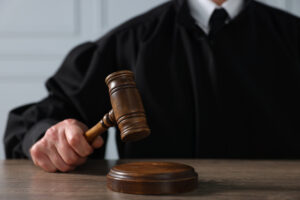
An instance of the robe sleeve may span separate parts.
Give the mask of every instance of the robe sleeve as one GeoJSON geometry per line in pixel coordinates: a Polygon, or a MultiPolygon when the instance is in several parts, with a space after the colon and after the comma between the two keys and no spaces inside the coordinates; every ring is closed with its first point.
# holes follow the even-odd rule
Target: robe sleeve
{"type": "MultiPolygon", "coordinates": [[[[48,96],[38,102],[31,104],[22,106],[14,109],[9,113],[7,125],[4,137],[4,142],[6,158],[30,158],[29,150],[33,144],[39,140],[44,134],[47,129],[53,125],[67,118],[73,118],[83,122],[90,127],[96,123],[110,108],[109,98],[107,88],[104,81],[105,77],[114,70],[113,66],[115,66],[114,52],[115,46],[113,40],[107,38],[103,38],[95,42],[88,42],[78,46],[70,52],[58,70],[52,77],[47,80],[46,85],[48,92],[48,96]]],[[[104,157],[103,146],[98,153],[98,157],[104,157]]]]}

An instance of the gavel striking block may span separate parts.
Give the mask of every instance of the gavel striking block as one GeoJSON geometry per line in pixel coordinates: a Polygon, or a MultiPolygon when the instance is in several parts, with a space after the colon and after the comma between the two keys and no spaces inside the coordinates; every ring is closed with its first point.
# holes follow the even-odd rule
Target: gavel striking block
{"type": "Polygon", "coordinates": [[[112,190],[118,192],[134,194],[153,194],[157,195],[168,194],[182,193],[194,190],[197,186],[198,178],[197,174],[191,166],[186,165],[178,163],[168,162],[133,162],[131,163],[127,163],[115,166],[112,168],[107,176],[107,186],[112,190]]]}
{"type": "MultiPolygon", "coordinates": [[[[115,166],[112,168],[107,176],[107,187],[113,191],[134,194],[171,194],[191,191],[197,187],[197,174],[192,167],[178,163],[162,162],[134,162],[115,166]]],[[[109,93],[112,109],[108,113],[104,115],[103,119],[85,133],[86,140],[91,143],[96,137],[106,131],[109,127],[117,125],[120,131],[122,141],[135,141],[140,140],[146,137],[151,133],[147,123],[144,109],[141,97],[137,89],[134,79],[133,72],[125,70],[121,71],[115,72],[106,77],[105,81],[109,89],[109,93]]]]}
{"type": "Polygon", "coordinates": [[[91,143],[96,137],[106,131],[110,127],[117,125],[120,131],[122,141],[126,142],[129,141],[135,141],[140,140],[146,137],[150,134],[150,130],[147,123],[144,109],[141,97],[136,87],[136,84],[134,80],[134,76],[132,72],[127,70],[115,72],[106,77],[105,81],[109,89],[109,94],[112,107],[112,110],[108,113],[104,115],[103,119],[85,133],[86,140],[91,143]]]}

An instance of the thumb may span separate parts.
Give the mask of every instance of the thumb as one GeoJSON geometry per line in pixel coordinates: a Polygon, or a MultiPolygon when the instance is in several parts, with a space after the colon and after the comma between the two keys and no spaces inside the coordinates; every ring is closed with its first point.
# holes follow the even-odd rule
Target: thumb
{"type": "Polygon", "coordinates": [[[92,146],[94,149],[101,148],[99,147],[103,146],[104,142],[101,136],[97,136],[94,140],[92,144],[92,146]]]}

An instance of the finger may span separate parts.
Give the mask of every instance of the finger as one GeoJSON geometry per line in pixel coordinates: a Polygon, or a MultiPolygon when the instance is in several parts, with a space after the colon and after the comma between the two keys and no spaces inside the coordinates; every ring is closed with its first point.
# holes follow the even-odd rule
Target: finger
{"type": "Polygon", "coordinates": [[[48,156],[53,165],[60,171],[62,172],[66,172],[71,170],[75,168],[75,166],[72,166],[65,163],[57,151],[55,147],[51,149],[52,150],[48,152],[48,156]]]}
{"type": "Polygon", "coordinates": [[[46,154],[43,153],[39,147],[38,143],[34,145],[30,150],[31,157],[34,164],[39,167],[48,172],[55,172],[57,170],[55,166],[53,165],[49,159],[46,154]]]}
{"type": "Polygon", "coordinates": [[[77,161],[76,165],[78,166],[83,164],[87,161],[87,157],[82,157],[81,159],[77,161]]]}
{"type": "Polygon", "coordinates": [[[88,130],[88,127],[83,123],[75,119],[67,119],[62,122],[68,125],[75,126],[79,126],[84,132],[88,130]]]}
{"type": "Polygon", "coordinates": [[[83,123],[79,121],[77,121],[77,125],[81,127],[80,128],[84,131],[82,132],[86,132],[88,129],[88,127],[83,123]]]}
{"type": "Polygon", "coordinates": [[[89,145],[87,141],[84,137],[83,134],[84,132],[80,127],[74,126],[70,127],[68,127],[65,131],[65,135],[68,142],[68,143],[71,147],[79,156],[84,157],[88,156],[89,155],[93,152],[93,148],[89,145]]]}
{"type": "Polygon", "coordinates": [[[94,140],[92,144],[92,146],[94,149],[101,148],[99,147],[103,146],[104,142],[102,137],[101,136],[97,136],[94,140]]]}
{"type": "Polygon", "coordinates": [[[76,166],[81,164],[84,163],[86,159],[84,157],[80,157],[70,146],[66,138],[65,134],[60,134],[59,137],[60,137],[59,140],[60,142],[56,144],[55,145],[58,152],[58,153],[66,164],[76,166]]]}
{"type": "Polygon", "coordinates": [[[35,162],[37,166],[41,167],[44,171],[51,172],[52,172],[52,173],[57,171],[57,169],[52,163],[47,155],[43,153],[42,152],[40,156],[39,154],[39,159],[36,159],[35,162]]]}
{"type": "Polygon", "coordinates": [[[38,151],[36,147],[34,146],[36,145],[33,145],[30,150],[30,155],[32,160],[34,164],[34,165],[38,166],[37,161],[36,161],[38,158],[38,151]]]}

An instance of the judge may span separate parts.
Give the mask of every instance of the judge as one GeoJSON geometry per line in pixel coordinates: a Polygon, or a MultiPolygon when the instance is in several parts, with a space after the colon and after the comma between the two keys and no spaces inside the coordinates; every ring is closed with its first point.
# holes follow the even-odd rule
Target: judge
{"type": "Polygon", "coordinates": [[[86,157],[103,158],[106,136],[98,137],[91,146],[84,139],[83,132],[96,123],[110,108],[109,97],[104,80],[106,76],[114,71],[128,69],[134,72],[137,85],[142,97],[149,124],[152,131],[151,136],[141,141],[132,143],[122,143],[118,135],[117,144],[120,158],[300,158],[300,98],[298,94],[300,90],[300,19],[287,13],[251,0],[172,0],[122,24],[97,41],[84,43],[71,51],[59,69],[47,82],[48,96],[39,102],[14,109],[10,112],[4,140],[7,158],[31,158],[36,165],[49,172],[60,171],[68,171],[85,162],[86,157]]]}

